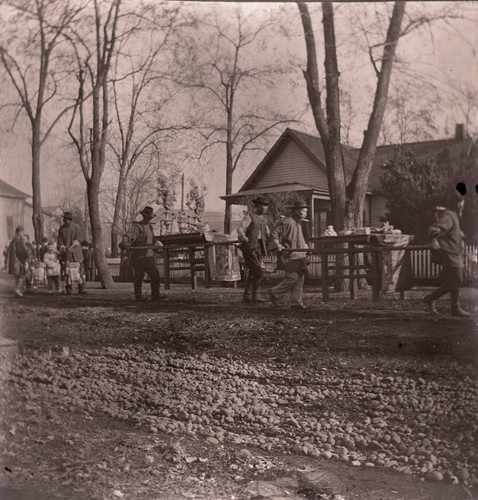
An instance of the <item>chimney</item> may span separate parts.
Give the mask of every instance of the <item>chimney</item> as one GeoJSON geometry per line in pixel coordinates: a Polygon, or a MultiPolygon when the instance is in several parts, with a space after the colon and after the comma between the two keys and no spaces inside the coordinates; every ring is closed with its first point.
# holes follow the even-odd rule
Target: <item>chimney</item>
{"type": "Polygon", "coordinates": [[[464,140],[465,136],[465,131],[464,124],[456,124],[455,133],[455,139],[456,141],[460,141],[464,140]]]}

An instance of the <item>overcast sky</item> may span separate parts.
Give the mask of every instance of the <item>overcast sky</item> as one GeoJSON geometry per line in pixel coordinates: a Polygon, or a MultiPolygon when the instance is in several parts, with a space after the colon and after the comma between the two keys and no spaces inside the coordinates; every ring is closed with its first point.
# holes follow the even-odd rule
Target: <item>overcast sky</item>
{"type": "MultiPolygon", "coordinates": [[[[432,83],[440,89],[441,98],[435,114],[436,138],[442,138],[453,134],[455,123],[463,120],[463,100],[453,96],[459,87],[478,92],[478,67],[476,51],[478,44],[478,3],[436,2],[410,2],[407,12],[436,13],[446,6],[453,6],[456,13],[473,18],[475,22],[462,19],[436,23],[433,28],[414,32],[400,41],[398,58],[407,63],[405,70],[419,80],[417,87],[425,102],[429,93],[428,85],[432,83]]],[[[375,4],[371,3],[348,3],[337,6],[336,25],[340,73],[344,87],[350,92],[355,114],[351,139],[354,144],[358,145],[370,111],[374,74],[370,63],[353,31],[358,29],[357,19],[374,19],[375,4]],[[345,20],[355,18],[355,26],[351,27],[345,20]]],[[[296,4],[271,3],[264,4],[242,4],[242,9],[248,19],[258,22],[269,12],[280,13],[288,28],[288,39],[277,33],[270,34],[269,46],[265,52],[258,49],[253,55],[260,64],[265,56],[278,57],[285,54],[295,61],[295,69],[291,74],[279,81],[275,89],[259,97],[263,102],[278,103],[285,109],[295,110],[302,109],[307,103],[306,88],[300,71],[305,65],[305,46],[296,4]]],[[[0,177],[17,188],[31,194],[31,175],[29,151],[30,134],[24,119],[20,120],[14,131],[9,133],[12,116],[7,110],[0,113],[0,177]]],[[[66,150],[65,125],[47,142],[43,151],[42,197],[44,205],[55,205],[58,200],[58,192],[68,186],[82,186],[84,182],[71,153],[66,150]]],[[[200,163],[188,162],[185,175],[201,176],[208,188],[206,210],[223,210],[224,204],[218,197],[224,193],[224,150],[214,147],[200,163]]],[[[214,12],[226,18],[233,13],[237,5],[231,2],[217,3],[185,3],[186,11],[200,10],[212,16],[214,12]]],[[[257,153],[248,157],[234,177],[234,190],[238,190],[265,154],[257,153]]],[[[321,49],[321,21],[320,4],[308,4],[312,12],[319,54],[319,69],[322,73],[323,53],[321,49]]],[[[302,123],[293,125],[296,129],[315,134],[312,117],[308,112],[302,123]]],[[[394,71],[395,83],[406,77],[403,73],[394,71]]],[[[12,94],[11,89],[5,87],[4,97],[12,94]]],[[[475,121],[471,128],[478,133],[478,125],[475,121]]],[[[283,127],[277,130],[277,138],[285,127],[283,127]]],[[[198,38],[204,35],[198,31],[198,38]]]]}

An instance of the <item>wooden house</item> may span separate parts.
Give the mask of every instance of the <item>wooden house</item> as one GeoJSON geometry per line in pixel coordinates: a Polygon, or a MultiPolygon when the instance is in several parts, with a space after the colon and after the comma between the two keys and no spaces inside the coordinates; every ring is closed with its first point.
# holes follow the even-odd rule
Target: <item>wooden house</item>
{"type": "MultiPolygon", "coordinates": [[[[31,196],[5,182],[0,179],[0,244],[4,247],[9,244],[14,235],[17,226],[23,226],[26,234],[30,236],[31,240],[34,240],[34,233],[32,217],[33,213],[33,206],[29,200],[31,196]]],[[[42,209],[45,236],[50,237],[58,226],[58,219],[50,210],[42,209]]]]}
{"type": "MultiPolygon", "coordinates": [[[[298,196],[306,200],[309,205],[310,233],[313,237],[320,236],[331,222],[331,212],[324,153],[320,137],[287,128],[243,185],[238,192],[220,197],[229,205],[247,205],[247,200],[259,195],[270,195],[285,200],[298,196]]],[[[369,187],[366,197],[364,220],[366,226],[381,226],[381,219],[387,212],[386,201],[381,184],[382,164],[391,158],[397,145],[378,146],[369,181],[369,187]]],[[[443,150],[448,149],[452,158],[458,158],[468,152],[473,140],[464,136],[463,125],[457,125],[455,137],[451,139],[406,143],[407,147],[420,157],[428,157],[435,156],[443,150]]],[[[359,153],[359,149],[342,146],[347,183],[351,178],[359,153]]]]}

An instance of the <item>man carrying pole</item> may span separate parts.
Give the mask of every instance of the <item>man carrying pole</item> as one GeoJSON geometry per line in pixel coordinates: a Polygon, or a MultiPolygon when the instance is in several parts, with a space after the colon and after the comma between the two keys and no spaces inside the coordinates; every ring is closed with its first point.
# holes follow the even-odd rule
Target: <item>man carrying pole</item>
{"type": "Polygon", "coordinates": [[[270,236],[270,231],[267,222],[266,214],[268,209],[269,200],[263,197],[259,197],[251,201],[255,206],[253,211],[245,216],[238,229],[238,239],[242,241],[240,248],[243,254],[244,260],[248,270],[248,274],[243,295],[243,302],[247,303],[251,303],[267,302],[260,294],[260,286],[263,276],[263,271],[261,263],[262,257],[267,255],[267,240],[270,236]]]}
{"type": "Polygon", "coordinates": [[[144,301],[148,299],[142,295],[142,285],[145,273],[147,273],[151,281],[151,300],[155,301],[166,297],[166,295],[160,293],[160,278],[154,257],[154,252],[163,246],[159,241],[154,242],[154,237],[153,228],[151,221],[155,216],[153,209],[147,205],[140,212],[143,218],[141,221],[132,223],[132,224],[120,245],[121,250],[130,250],[130,260],[133,272],[133,276],[134,294],[137,301],[144,301]]]}

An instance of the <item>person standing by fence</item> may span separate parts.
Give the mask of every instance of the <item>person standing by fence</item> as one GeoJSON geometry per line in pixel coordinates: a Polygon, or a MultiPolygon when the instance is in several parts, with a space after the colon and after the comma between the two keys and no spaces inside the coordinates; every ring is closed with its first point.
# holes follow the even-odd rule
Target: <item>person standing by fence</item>
{"type": "Polygon", "coordinates": [[[455,317],[469,317],[469,313],[461,309],[459,301],[460,289],[463,285],[464,273],[464,234],[460,227],[460,218],[463,212],[465,200],[460,193],[456,192],[450,200],[442,206],[436,206],[435,211],[435,221],[429,229],[432,251],[432,261],[442,266],[440,274],[440,287],[423,299],[429,310],[433,315],[439,315],[435,301],[444,295],[450,292],[451,304],[451,314],[455,317]]]}
{"type": "Polygon", "coordinates": [[[263,276],[262,261],[263,256],[267,256],[267,240],[270,236],[270,230],[267,221],[266,215],[268,208],[269,200],[262,197],[258,197],[251,202],[254,204],[254,210],[245,216],[237,230],[238,234],[238,239],[242,241],[240,246],[248,272],[242,302],[249,303],[267,302],[260,294],[260,287],[263,276]]]}

